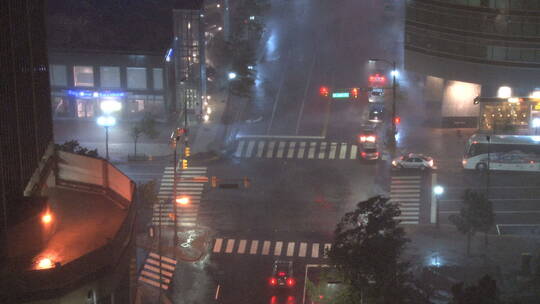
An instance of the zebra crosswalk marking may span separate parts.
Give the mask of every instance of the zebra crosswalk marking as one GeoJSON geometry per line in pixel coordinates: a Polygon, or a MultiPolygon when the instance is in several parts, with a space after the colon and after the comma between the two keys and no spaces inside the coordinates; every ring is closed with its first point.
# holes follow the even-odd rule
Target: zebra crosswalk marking
{"type": "Polygon", "coordinates": [[[277,241],[274,250],[274,256],[280,256],[281,254],[283,242],[281,241],[277,241]]]}
{"type": "Polygon", "coordinates": [[[327,252],[331,249],[331,245],[333,245],[329,243],[325,243],[324,246],[324,256],[322,257],[327,258],[327,252]]]}
{"type": "Polygon", "coordinates": [[[260,141],[258,144],[257,154],[257,158],[261,158],[262,156],[265,143],[264,141],[260,141]]]}
{"type": "Polygon", "coordinates": [[[337,144],[338,143],[331,143],[330,148],[329,155],[329,159],[334,159],[336,154],[337,144]]]}
{"type": "Polygon", "coordinates": [[[319,256],[319,244],[317,243],[312,245],[312,258],[318,258],[319,256]]]}
{"type": "Polygon", "coordinates": [[[257,240],[253,240],[251,244],[250,250],[250,254],[253,255],[257,253],[258,245],[259,241],[257,240]]]}
{"type": "Polygon", "coordinates": [[[308,153],[308,159],[313,159],[314,157],[316,147],[316,143],[311,141],[310,146],[308,153]]]}
{"type": "Polygon", "coordinates": [[[237,252],[240,254],[244,254],[246,247],[246,245],[247,241],[245,240],[240,240],[238,250],[237,252]]]}
{"type": "Polygon", "coordinates": [[[271,242],[269,241],[264,241],[262,251],[262,255],[267,255],[269,254],[270,246],[271,242]]]}
{"type": "Polygon", "coordinates": [[[299,253],[299,257],[305,257],[306,255],[307,247],[307,243],[303,242],[300,243],[299,253]]]}
{"type": "Polygon", "coordinates": [[[289,147],[289,149],[287,154],[287,158],[293,158],[295,149],[296,142],[290,142],[289,147]]]}
{"type": "Polygon", "coordinates": [[[401,211],[401,215],[394,218],[401,221],[401,224],[419,224],[420,210],[421,184],[421,176],[391,176],[390,197],[390,202],[397,203],[401,211]]]}
{"type": "Polygon", "coordinates": [[[235,154],[236,157],[240,157],[241,155],[244,144],[244,141],[241,141],[238,146],[235,154]]]}
{"type": "Polygon", "coordinates": [[[322,142],[320,146],[319,154],[318,157],[319,159],[323,159],[325,158],[326,150],[327,143],[326,142],[322,142]]]}
{"type": "Polygon", "coordinates": [[[340,159],[345,159],[346,157],[347,148],[347,144],[346,143],[341,143],[340,148],[339,160],[340,159]]]}
{"type": "Polygon", "coordinates": [[[282,141],[280,141],[279,144],[276,157],[278,158],[282,158],[283,156],[285,146],[286,142],[282,141]]]}
{"type": "Polygon", "coordinates": [[[306,145],[306,142],[301,142],[300,145],[300,147],[298,151],[297,158],[302,159],[303,159],[306,145]]]}
{"type": "Polygon", "coordinates": [[[287,246],[287,249],[286,256],[290,257],[293,256],[294,252],[295,244],[294,242],[289,242],[287,246]]]}
{"type": "Polygon", "coordinates": [[[229,239],[228,241],[227,239],[226,250],[225,248],[225,253],[231,253],[233,251],[235,240],[233,239],[229,239]]]}
{"type": "Polygon", "coordinates": [[[275,141],[271,141],[269,144],[269,146],[266,154],[266,158],[271,158],[273,156],[273,152],[275,144],[275,141]]]}
{"type": "Polygon", "coordinates": [[[357,157],[357,146],[355,145],[351,145],[350,159],[356,159],[357,157]]]}
{"type": "Polygon", "coordinates": [[[254,140],[250,140],[248,144],[246,153],[246,157],[251,157],[253,150],[255,146],[255,142],[254,140]]]}

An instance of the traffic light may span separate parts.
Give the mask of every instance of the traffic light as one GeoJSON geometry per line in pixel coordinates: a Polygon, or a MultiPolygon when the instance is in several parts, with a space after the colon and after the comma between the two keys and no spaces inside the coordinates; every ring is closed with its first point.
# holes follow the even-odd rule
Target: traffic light
{"type": "Polygon", "coordinates": [[[168,213],[168,217],[172,220],[175,220],[176,216],[175,214],[171,212],[172,213],[168,213]]]}
{"type": "Polygon", "coordinates": [[[213,188],[217,187],[217,178],[216,176],[212,176],[211,179],[211,185],[213,188]]]}
{"type": "Polygon", "coordinates": [[[188,167],[188,160],[186,159],[182,159],[182,169],[187,169],[188,167]]]}
{"type": "Polygon", "coordinates": [[[190,157],[190,147],[185,147],[184,150],[184,156],[185,158],[190,157]]]}
{"type": "Polygon", "coordinates": [[[399,125],[401,121],[400,117],[398,116],[397,115],[394,119],[394,123],[395,125],[399,125]]]}
{"type": "Polygon", "coordinates": [[[358,88],[352,88],[351,90],[351,94],[352,98],[358,98],[358,94],[359,90],[358,88]]]}
{"type": "Polygon", "coordinates": [[[245,188],[249,188],[251,184],[251,181],[246,177],[244,177],[243,180],[243,184],[245,188]]]}
{"type": "Polygon", "coordinates": [[[320,95],[326,97],[328,97],[329,93],[329,89],[327,87],[323,86],[321,86],[319,90],[320,95]]]}
{"type": "Polygon", "coordinates": [[[181,136],[185,134],[186,133],[186,129],[184,128],[177,128],[177,136],[181,136]]]}

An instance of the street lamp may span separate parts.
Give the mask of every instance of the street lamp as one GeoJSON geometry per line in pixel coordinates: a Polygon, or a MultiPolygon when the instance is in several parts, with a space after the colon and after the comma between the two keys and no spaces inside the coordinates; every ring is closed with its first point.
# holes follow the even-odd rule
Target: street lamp
{"type": "Polygon", "coordinates": [[[115,117],[111,116],[99,116],[97,120],[98,125],[102,126],[105,128],[106,140],[106,159],[109,160],[109,155],[108,140],[109,136],[108,133],[109,127],[115,126],[116,122],[116,121],[115,117]]]}
{"type": "Polygon", "coordinates": [[[390,61],[383,59],[375,59],[371,58],[373,59],[369,59],[369,62],[384,62],[392,66],[392,70],[391,74],[392,78],[392,131],[393,135],[391,139],[395,147],[396,122],[396,85],[397,85],[396,80],[397,75],[399,74],[396,68],[396,62],[394,61],[390,61]]]}
{"type": "Polygon", "coordinates": [[[238,75],[234,72],[229,72],[228,75],[228,79],[231,80],[235,79],[237,76],[238,75]]]}
{"type": "Polygon", "coordinates": [[[433,187],[433,192],[435,195],[435,202],[436,218],[435,220],[436,224],[436,228],[439,229],[439,197],[444,193],[444,189],[442,186],[438,185],[437,185],[433,187]]]}

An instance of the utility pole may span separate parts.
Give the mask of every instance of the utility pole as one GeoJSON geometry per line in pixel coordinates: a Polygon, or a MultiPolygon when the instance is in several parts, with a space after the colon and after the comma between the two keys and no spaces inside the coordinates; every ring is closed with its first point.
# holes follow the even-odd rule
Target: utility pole
{"type": "Polygon", "coordinates": [[[230,35],[230,15],[229,4],[229,0],[224,0],[224,11],[223,15],[224,33],[225,41],[229,41],[230,35]]]}
{"type": "Polygon", "coordinates": [[[393,141],[395,146],[395,144],[396,126],[396,74],[397,72],[396,67],[396,63],[394,60],[392,63],[393,69],[391,73],[392,73],[392,94],[393,98],[392,103],[392,132],[394,137],[393,141]]]}

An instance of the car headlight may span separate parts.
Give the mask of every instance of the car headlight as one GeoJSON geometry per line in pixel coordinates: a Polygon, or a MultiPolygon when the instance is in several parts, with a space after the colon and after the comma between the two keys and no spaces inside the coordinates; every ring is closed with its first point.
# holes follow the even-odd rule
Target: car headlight
{"type": "Polygon", "coordinates": [[[434,163],[433,160],[430,160],[428,163],[430,167],[433,167],[434,163]]]}
{"type": "Polygon", "coordinates": [[[395,160],[393,160],[392,163],[393,166],[396,166],[397,165],[397,161],[395,160]]]}

